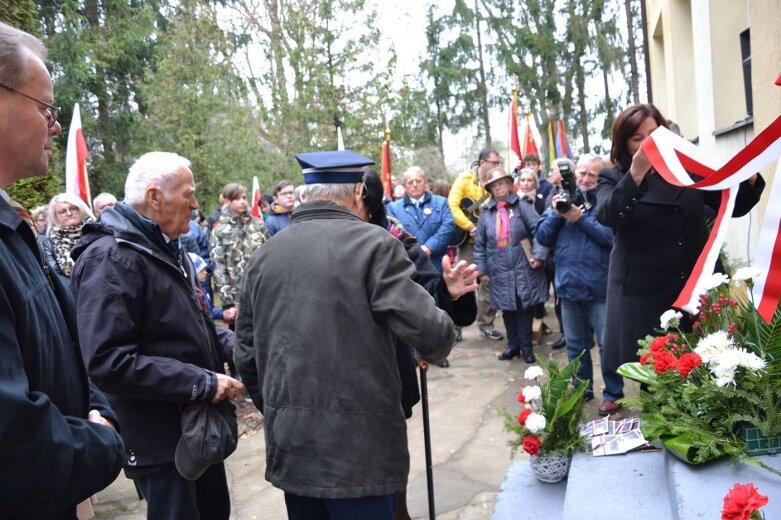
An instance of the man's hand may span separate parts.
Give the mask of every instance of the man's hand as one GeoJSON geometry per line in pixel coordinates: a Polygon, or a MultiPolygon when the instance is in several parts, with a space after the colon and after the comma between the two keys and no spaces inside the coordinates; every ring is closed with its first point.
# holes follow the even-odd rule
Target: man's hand
{"type": "Polygon", "coordinates": [[[469,235],[471,236],[475,236],[477,232],[477,228],[476,226],[472,226],[469,231],[469,235]]]}
{"type": "Polygon", "coordinates": [[[537,269],[543,266],[544,262],[538,259],[533,259],[529,261],[531,268],[533,269],[537,269]]]}
{"type": "Polygon", "coordinates": [[[449,293],[453,298],[457,298],[463,295],[477,290],[478,286],[476,282],[477,276],[477,268],[475,264],[468,264],[463,260],[458,261],[455,266],[451,266],[450,258],[446,254],[442,260],[443,278],[449,293]]]}
{"type": "Polygon", "coordinates": [[[225,399],[233,400],[246,394],[246,388],[242,382],[226,375],[217,373],[217,388],[214,396],[211,401],[213,403],[217,403],[225,399]]]}
{"type": "Polygon", "coordinates": [[[577,206],[573,204],[569,210],[561,216],[568,221],[573,223],[579,220],[583,216],[583,211],[577,206]]]}
{"type": "Polygon", "coordinates": [[[429,247],[428,247],[424,245],[420,245],[421,248],[426,255],[430,257],[432,254],[432,252],[429,247]]]}
{"type": "Polygon", "coordinates": [[[116,431],[115,425],[110,421],[103,417],[98,410],[94,409],[89,411],[88,417],[88,421],[94,423],[103,425],[110,428],[115,431],[116,431]]]}
{"type": "Polygon", "coordinates": [[[232,308],[225,309],[223,312],[223,320],[226,321],[235,321],[235,320],[237,313],[237,307],[230,307],[232,308]]]}

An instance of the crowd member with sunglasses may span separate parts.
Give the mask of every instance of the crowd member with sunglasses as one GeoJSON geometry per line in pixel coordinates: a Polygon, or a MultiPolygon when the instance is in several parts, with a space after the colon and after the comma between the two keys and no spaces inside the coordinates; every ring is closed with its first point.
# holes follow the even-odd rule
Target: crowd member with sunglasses
{"type": "Polygon", "coordinates": [[[66,286],[70,286],[70,276],[74,263],[70,253],[82,235],[84,224],[94,220],[94,216],[86,204],[76,195],[69,193],[61,193],[52,198],[48,207],[48,227],[45,235],[39,237],[45,256],[46,261],[52,271],[62,278],[66,286]]]}
{"type": "MultiPolygon", "coordinates": [[[[87,379],[75,325],[76,319],[69,292],[57,276],[47,276],[29,214],[3,190],[22,179],[42,175],[48,170],[53,138],[63,131],[57,120],[59,110],[52,105],[53,89],[51,77],[45,65],[46,49],[37,38],[0,22],[0,347],[0,411],[0,440],[0,516],[7,518],[74,519],[80,503],[82,509],[91,509],[87,497],[109,485],[118,475],[122,463],[123,443],[116,430],[118,422],[105,397],[87,379]]],[[[81,518],[91,517],[89,510],[81,518]]]]}

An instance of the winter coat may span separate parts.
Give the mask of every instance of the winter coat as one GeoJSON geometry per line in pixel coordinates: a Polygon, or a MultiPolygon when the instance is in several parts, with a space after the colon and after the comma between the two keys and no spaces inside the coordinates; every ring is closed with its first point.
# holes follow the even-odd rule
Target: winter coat
{"type": "Polygon", "coordinates": [[[219,292],[223,310],[232,307],[237,301],[242,274],[252,252],[265,242],[269,237],[264,223],[258,219],[254,218],[247,212],[237,216],[225,205],[221,210],[220,218],[213,227],[210,240],[214,284],[215,290],[219,292]]]}
{"type": "Polygon", "coordinates": [[[539,216],[529,202],[521,202],[517,194],[511,193],[507,199],[510,224],[509,238],[510,245],[505,251],[499,251],[496,244],[496,226],[497,204],[493,198],[485,205],[478,221],[474,252],[474,260],[481,276],[487,274],[490,278],[490,299],[491,307],[498,310],[517,310],[517,299],[526,310],[546,300],[548,295],[544,268],[532,269],[521,243],[522,239],[528,239],[533,247],[533,258],[543,261],[548,257],[548,249],[538,244],[534,238],[535,231],[539,216]]]}
{"type": "Polygon", "coordinates": [[[409,466],[405,419],[401,404],[401,392],[395,337],[417,347],[424,359],[437,360],[448,356],[454,337],[453,323],[424,289],[413,281],[415,270],[399,241],[381,227],[363,222],[342,206],[326,201],[312,201],[298,207],[289,227],[253,254],[241,289],[237,325],[236,365],[256,405],[263,412],[267,454],[266,479],[288,493],[315,498],[341,498],[391,494],[406,489],[409,466]],[[278,297],[274,305],[268,304],[268,294],[278,297]]]}
{"type": "MultiPolygon", "coordinates": [[[[608,275],[606,320],[603,362],[609,370],[614,370],[624,363],[637,360],[638,340],[653,332],[658,325],[661,314],[668,310],[683,288],[708,238],[704,215],[706,205],[718,210],[721,193],[672,186],[655,173],[648,173],[638,187],[629,173],[618,166],[600,171],[596,190],[597,202],[597,217],[600,223],[612,228],[615,234],[608,275]]],[[[753,187],[747,181],[741,184],[733,213],[735,217],[745,215],[757,203],[765,185],[764,181],[760,176],[753,187]]]]}
{"type": "Polygon", "coordinates": [[[110,428],[87,421],[88,411],[95,409],[118,426],[119,421],[101,392],[89,382],[77,340],[76,321],[71,292],[43,263],[34,232],[0,194],[0,365],[3,374],[0,380],[0,433],[0,519],[74,519],[77,504],[114,481],[121,468],[123,447],[120,435],[110,428]]]}
{"type": "Polygon", "coordinates": [[[268,217],[265,217],[265,223],[269,237],[274,235],[288,226],[290,222],[292,211],[290,212],[284,211],[279,205],[275,203],[271,203],[270,211],[268,217]]]}
{"type": "Polygon", "coordinates": [[[416,207],[410,198],[406,196],[388,205],[387,210],[389,216],[396,218],[407,232],[416,238],[419,244],[431,250],[431,260],[437,270],[441,272],[441,262],[449,244],[453,244],[455,240],[455,224],[446,198],[426,192],[423,197],[420,207],[416,207]]]}
{"type": "MultiPolygon", "coordinates": [[[[448,204],[456,227],[462,231],[468,233],[469,229],[475,225],[469,217],[460,207],[463,200],[466,196],[476,202],[478,202],[482,199],[486,192],[478,180],[477,173],[468,171],[461,174],[454,182],[448,195],[448,204]]],[[[469,243],[473,242],[473,238],[469,237],[469,243]]],[[[474,214],[479,216],[479,210],[474,214]]]]}
{"type": "Polygon", "coordinates": [[[535,237],[540,244],[552,249],[556,268],[554,281],[557,297],[573,301],[604,302],[606,298],[608,269],[613,237],[612,229],[598,222],[595,209],[596,197],[594,190],[588,190],[586,196],[589,206],[577,221],[569,222],[553,208],[548,208],[538,222],[535,237]]]}
{"type": "Polygon", "coordinates": [[[218,335],[200,291],[195,291],[195,272],[188,255],[180,249],[175,254],[165,240],[158,225],[122,202],[103,211],[99,222],[85,226],[83,237],[72,253],[76,261],[71,279],[76,292],[79,333],[90,375],[98,386],[105,391],[123,423],[126,471],[171,462],[181,433],[181,409],[188,403],[210,401],[216,390],[216,373],[223,373],[218,335]]]}

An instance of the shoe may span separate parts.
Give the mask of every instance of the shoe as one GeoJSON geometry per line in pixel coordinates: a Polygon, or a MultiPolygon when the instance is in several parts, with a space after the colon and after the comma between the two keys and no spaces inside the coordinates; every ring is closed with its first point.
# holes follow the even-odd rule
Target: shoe
{"type": "Polygon", "coordinates": [[[536,361],[534,356],[532,353],[528,353],[523,355],[523,358],[525,362],[530,364],[535,362],[536,361]]]}
{"type": "Polygon", "coordinates": [[[492,327],[483,327],[485,328],[480,328],[480,332],[487,337],[494,340],[501,340],[505,338],[499,331],[492,327]]]}
{"type": "Polygon", "coordinates": [[[521,354],[519,350],[513,350],[509,348],[506,348],[498,357],[499,360],[511,360],[516,357],[520,357],[521,354]]]}
{"type": "Polygon", "coordinates": [[[553,331],[548,325],[543,322],[541,326],[541,331],[543,335],[549,335],[553,333],[553,331]]]}
{"type": "Polygon", "coordinates": [[[560,339],[555,342],[551,344],[551,349],[556,350],[561,349],[566,347],[566,340],[564,336],[563,335],[560,339]]]}
{"type": "Polygon", "coordinates": [[[447,359],[443,359],[443,360],[436,362],[434,364],[442,368],[447,368],[450,366],[448,361],[447,359]]]}
{"type": "Polygon", "coordinates": [[[608,400],[604,400],[601,404],[598,410],[598,414],[601,416],[608,416],[619,411],[623,407],[618,402],[608,400]]]}

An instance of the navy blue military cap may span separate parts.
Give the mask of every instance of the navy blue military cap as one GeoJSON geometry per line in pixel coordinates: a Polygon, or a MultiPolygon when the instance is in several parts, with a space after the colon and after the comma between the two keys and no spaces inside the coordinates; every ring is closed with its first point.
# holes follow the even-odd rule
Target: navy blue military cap
{"type": "Polygon", "coordinates": [[[295,157],[303,169],[303,173],[305,184],[323,183],[330,184],[355,183],[363,181],[363,167],[376,164],[372,160],[350,150],[342,150],[340,151],[310,152],[297,154],[295,157]]]}

